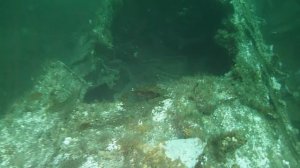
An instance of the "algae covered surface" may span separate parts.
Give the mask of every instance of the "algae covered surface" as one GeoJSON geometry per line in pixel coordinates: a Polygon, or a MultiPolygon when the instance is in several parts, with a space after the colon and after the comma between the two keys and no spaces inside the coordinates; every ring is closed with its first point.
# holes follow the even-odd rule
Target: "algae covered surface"
{"type": "MultiPolygon", "coordinates": [[[[223,168],[298,167],[300,155],[299,132],[295,123],[299,119],[293,119],[291,109],[296,109],[297,95],[299,90],[290,83],[284,83],[292,78],[287,75],[278,55],[262,29],[261,6],[253,4],[251,0],[215,0],[211,1],[181,0],[170,1],[124,0],[105,0],[98,2],[83,3],[74,1],[73,7],[70,2],[33,3],[26,6],[25,12],[36,12],[46,5],[49,13],[41,15],[51,17],[51,10],[58,9],[62,11],[57,17],[73,17],[70,21],[73,25],[53,35],[57,39],[44,35],[44,45],[49,45],[47,49],[35,50],[41,58],[35,60],[36,66],[27,67],[33,77],[26,87],[20,87],[18,95],[12,94],[10,100],[3,101],[6,106],[2,108],[0,123],[0,167],[11,168],[19,167],[100,168],[152,168],[156,167],[201,168],[218,167],[223,168]],[[90,10],[80,12],[78,5],[90,10]],[[71,30],[72,26],[80,26],[71,30]],[[64,34],[64,39],[59,39],[64,34]],[[67,45],[67,50],[62,48],[67,45]]],[[[29,26],[22,29],[21,36],[40,41],[39,37],[32,38],[33,33],[40,33],[52,28],[32,29],[44,26],[29,26]]],[[[26,58],[35,54],[23,52],[32,46],[28,46],[19,50],[26,58]]],[[[62,24],[53,20],[49,25],[62,24]]],[[[9,93],[1,90],[2,98],[9,93]]],[[[3,77],[1,85],[7,87],[3,77]]],[[[43,45],[36,43],[37,48],[43,45]]],[[[3,6],[10,4],[2,2],[3,6]]],[[[11,54],[7,48],[6,54],[11,54]]]]}

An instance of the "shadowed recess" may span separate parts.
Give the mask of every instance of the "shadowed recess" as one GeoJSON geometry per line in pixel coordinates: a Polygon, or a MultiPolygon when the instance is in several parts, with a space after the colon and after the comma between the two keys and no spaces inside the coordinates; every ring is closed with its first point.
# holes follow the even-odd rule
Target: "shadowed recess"
{"type": "MultiPolygon", "coordinates": [[[[218,29],[222,27],[222,21],[230,15],[231,11],[223,6],[220,2],[213,0],[190,0],[186,1],[180,0],[175,1],[167,0],[162,1],[158,0],[129,0],[124,2],[122,8],[116,13],[112,28],[115,46],[119,57],[124,60],[131,63],[139,59],[143,62],[152,62],[149,60],[159,60],[159,67],[164,67],[163,70],[177,75],[206,74],[221,75],[227,72],[230,68],[232,64],[232,59],[224,48],[217,44],[214,38],[218,29]]],[[[135,71],[139,71],[145,68],[143,65],[140,70],[138,67],[135,71]]]]}

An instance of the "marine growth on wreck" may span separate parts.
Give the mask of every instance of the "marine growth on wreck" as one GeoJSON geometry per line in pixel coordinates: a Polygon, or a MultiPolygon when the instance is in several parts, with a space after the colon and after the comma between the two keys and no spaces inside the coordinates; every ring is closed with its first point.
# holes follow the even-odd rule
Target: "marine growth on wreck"
{"type": "MultiPolygon", "coordinates": [[[[293,58],[293,52],[283,51],[284,46],[296,47],[300,39],[294,38],[287,42],[286,35],[291,34],[299,35],[299,24],[285,25],[276,14],[280,8],[277,1],[257,2],[246,0],[140,0],[65,1],[0,2],[1,28],[1,57],[0,104],[0,167],[11,168],[148,168],[207,168],[211,167],[246,168],[294,168],[299,167],[300,154],[299,115],[300,90],[296,63],[289,65],[289,58],[293,58]],[[12,16],[13,11],[19,11],[12,16]]],[[[294,9],[281,16],[292,19],[300,10],[300,3],[290,0],[283,4],[294,9]]]]}

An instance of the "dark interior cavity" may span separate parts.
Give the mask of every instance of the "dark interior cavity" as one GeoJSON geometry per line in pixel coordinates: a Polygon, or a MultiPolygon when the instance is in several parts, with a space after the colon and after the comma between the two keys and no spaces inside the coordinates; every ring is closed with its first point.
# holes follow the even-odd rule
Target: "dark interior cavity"
{"type": "MultiPolygon", "coordinates": [[[[121,79],[127,78],[129,82],[123,83],[124,80],[116,81],[118,88],[112,88],[115,94],[119,94],[126,88],[133,88],[142,85],[147,85],[155,83],[162,80],[177,79],[183,76],[200,74],[201,75],[222,75],[228,71],[232,65],[232,58],[226,49],[217,42],[215,37],[218,29],[222,29],[224,25],[223,23],[232,12],[217,0],[128,0],[123,2],[120,8],[115,11],[111,29],[114,45],[110,53],[101,49],[101,44],[98,44],[101,51],[96,50],[97,53],[105,53],[113,56],[104,57],[107,64],[112,59],[118,59],[121,63],[118,68],[122,74],[121,79]]],[[[99,92],[100,87],[96,87],[88,92],[85,98],[88,102],[102,99],[106,97],[103,93],[99,92]]]]}
{"type": "Polygon", "coordinates": [[[113,99],[114,91],[106,85],[105,84],[103,85],[99,85],[99,86],[88,89],[84,97],[84,101],[87,103],[93,103],[95,101],[112,101],[113,99]]]}
{"type": "MultiPolygon", "coordinates": [[[[160,67],[164,72],[175,75],[206,74],[221,75],[228,71],[232,64],[232,59],[224,48],[217,44],[214,38],[217,30],[222,27],[222,21],[227,18],[229,14],[227,9],[217,0],[154,0],[129,0],[124,2],[123,7],[116,13],[112,28],[115,47],[118,49],[118,57],[131,62],[143,64],[143,68],[150,66],[155,68],[160,67]],[[155,61],[156,65],[150,65],[154,63],[155,61]]],[[[151,69],[151,73],[159,73],[158,70],[151,69]]]]}

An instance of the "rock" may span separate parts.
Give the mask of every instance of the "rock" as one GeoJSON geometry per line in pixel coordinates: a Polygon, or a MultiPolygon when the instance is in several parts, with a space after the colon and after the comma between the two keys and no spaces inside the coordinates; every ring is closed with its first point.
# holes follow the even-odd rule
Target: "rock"
{"type": "Polygon", "coordinates": [[[165,151],[166,156],[172,160],[179,160],[188,168],[193,168],[196,164],[198,160],[196,159],[202,154],[204,147],[207,145],[198,138],[191,138],[189,139],[179,139],[166,141],[163,147],[165,151]]]}

